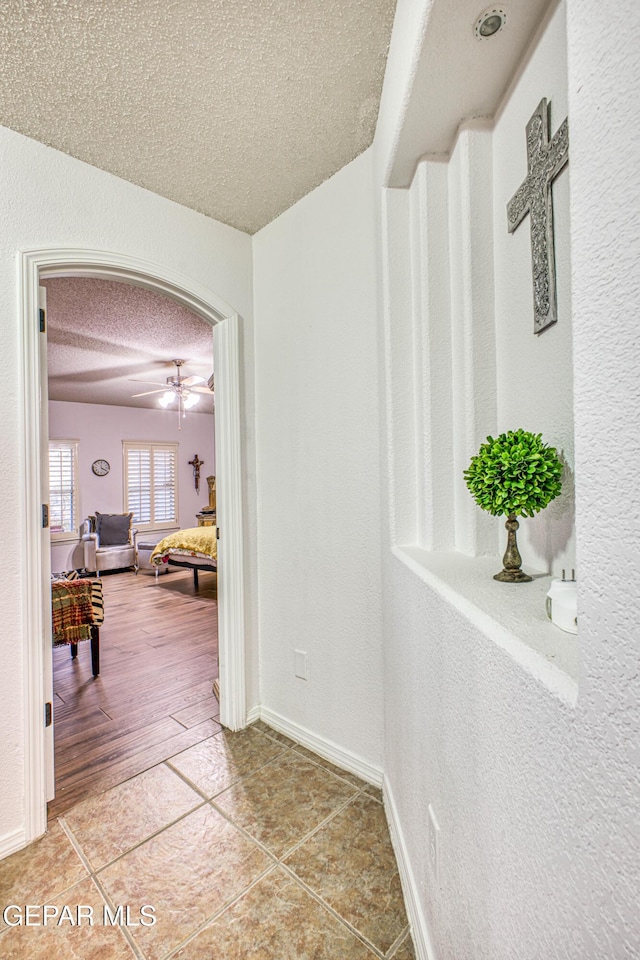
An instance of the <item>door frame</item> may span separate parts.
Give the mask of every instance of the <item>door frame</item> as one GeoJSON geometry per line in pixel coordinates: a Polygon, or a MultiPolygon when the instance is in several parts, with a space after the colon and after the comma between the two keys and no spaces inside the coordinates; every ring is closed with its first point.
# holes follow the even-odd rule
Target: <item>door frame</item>
{"type": "Polygon", "coordinates": [[[218,545],[218,634],[222,725],[234,731],[246,727],[244,568],[243,543],[241,410],[240,393],[239,320],[237,312],[209,289],[163,265],[109,251],[58,247],[23,251],[18,254],[19,302],[21,325],[23,456],[25,487],[22,523],[25,541],[22,575],[22,605],[26,642],[23,648],[25,719],[25,839],[28,843],[47,830],[45,704],[49,697],[44,687],[44,656],[50,655],[50,600],[48,566],[43,556],[41,516],[41,485],[42,479],[40,389],[47,372],[41,369],[38,315],[40,280],[58,277],[86,277],[126,282],[164,295],[194,312],[213,327],[216,392],[216,470],[217,515],[222,533],[218,545]]]}

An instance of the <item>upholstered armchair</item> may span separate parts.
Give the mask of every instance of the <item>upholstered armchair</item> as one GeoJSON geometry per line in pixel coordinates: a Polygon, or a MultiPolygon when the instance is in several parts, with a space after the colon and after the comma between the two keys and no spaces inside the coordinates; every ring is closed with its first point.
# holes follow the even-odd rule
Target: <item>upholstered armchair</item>
{"type": "Polygon", "coordinates": [[[133,514],[102,514],[97,513],[85,520],[82,527],[82,539],[84,547],[84,566],[86,570],[99,576],[101,571],[120,569],[133,567],[137,571],[137,530],[132,527],[133,514]]]}

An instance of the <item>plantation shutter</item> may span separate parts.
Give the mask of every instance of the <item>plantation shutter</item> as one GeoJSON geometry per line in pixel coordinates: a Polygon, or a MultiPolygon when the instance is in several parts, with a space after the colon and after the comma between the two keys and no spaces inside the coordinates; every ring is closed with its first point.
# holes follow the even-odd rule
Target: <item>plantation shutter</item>
{"type": "Polygon", "coordinates": [[[165,444],[147,444],[124,442],[125,462],[126,510],[134,513],[133,522],[140,527],[168,526],[177,524],[177,445],[165,444]]]}
{"type": "Polygon", "coordinates": [[[175,452],[171,449],[155,449],[153,451],[153,487],[154,521],[159,523],[172,521],[176,521],[175,472],[175,452]]]}
{"type": "Polygon", "coordinates": [[[76,496],[74,471],[75,461],[73,444],[51,444],[49,448],[49,495],[50,529],[52,533],[75,532],[75,500],[76,496]]]}
{"type": "Polygon", "coordinates": [[[151,483],[151,449],[130,449],[127,452],[127,511],[134,514],[133,523],[150,523],[152,518],[151,483]]]}

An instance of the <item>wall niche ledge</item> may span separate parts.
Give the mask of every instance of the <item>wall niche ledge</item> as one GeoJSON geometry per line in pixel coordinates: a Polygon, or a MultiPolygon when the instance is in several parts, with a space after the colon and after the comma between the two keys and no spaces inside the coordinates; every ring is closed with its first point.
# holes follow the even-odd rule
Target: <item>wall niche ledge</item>
{"type": "Polygon", "coordinates": [[[432,552],[415,545],[392,546],[392,554],[425,583],[453,606],[480,631],[510,656],[529,674],[563,702],[572,707],[577,703],[579,669],[578,638],[557,628],[546,616],[545,599],[552,577],[526,568],[534,577],[533,582],[519,585],[504,584],[493,580],[493,574],[502,568],[501,556],[472,557],[453,552],[432,552]]]}

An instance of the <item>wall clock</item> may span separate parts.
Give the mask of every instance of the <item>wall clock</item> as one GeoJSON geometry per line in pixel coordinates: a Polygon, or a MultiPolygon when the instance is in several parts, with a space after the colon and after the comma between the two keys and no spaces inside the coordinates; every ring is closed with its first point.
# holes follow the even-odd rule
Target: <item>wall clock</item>
{"type": "Polygon", "coordinates": [[[104,459],[98,459],[92,463],[92,470],[95,475],[100,477],[105,476],[109,473],[110,469],[110,465],[108,461],[104,459]]]}

